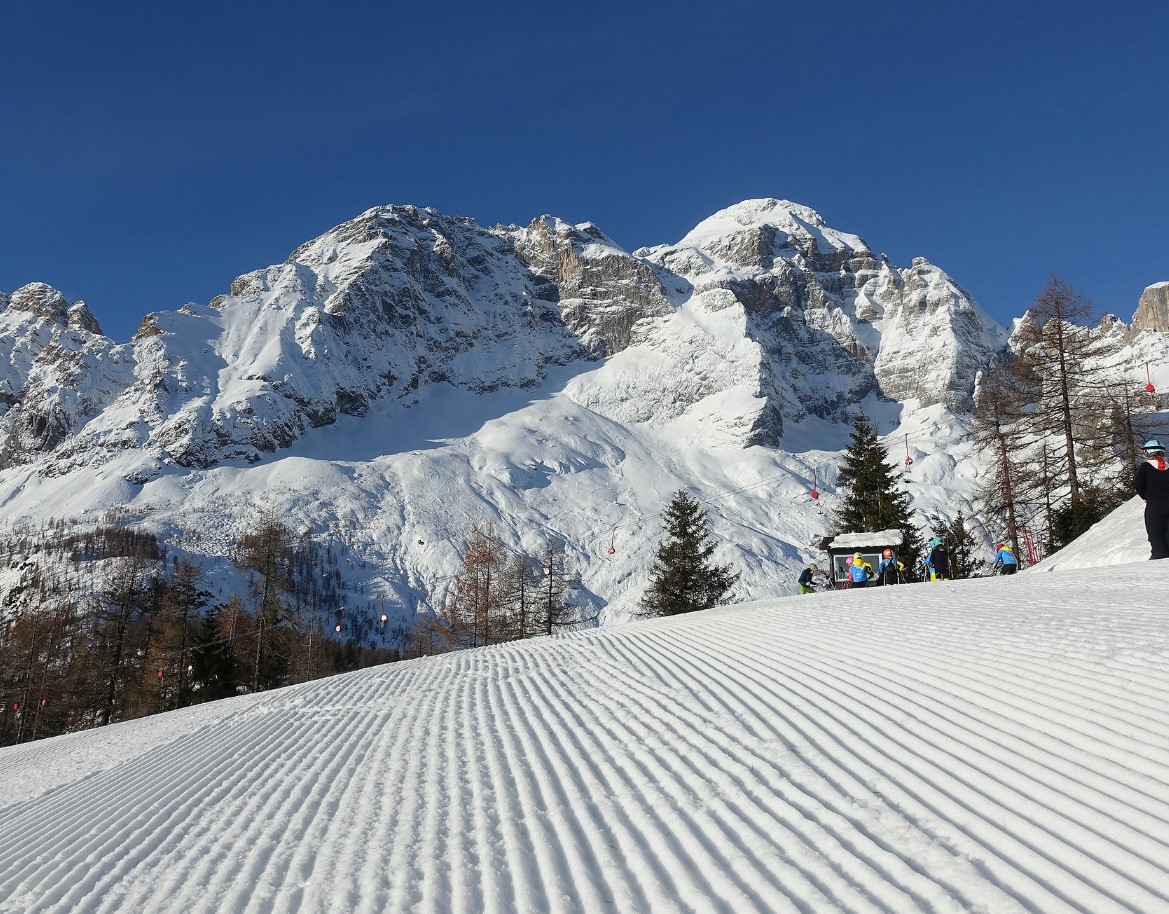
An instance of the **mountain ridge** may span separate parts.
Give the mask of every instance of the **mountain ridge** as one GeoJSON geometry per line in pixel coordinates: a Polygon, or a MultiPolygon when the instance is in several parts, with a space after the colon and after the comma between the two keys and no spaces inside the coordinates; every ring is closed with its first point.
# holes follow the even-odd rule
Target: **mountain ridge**
{"type": "MultiPolygon", "coordinates": [[[[403,613],[437,603],[457,561],[459,533],[477,520],[494,524],[510,547],[537,552],[549,535],[562,543],[580,572],[585,597],[624,615],[636,601],[638,573],[650,561],[653,527],[622,533],[617,561],[601,547],[637,518],[652,519],[674,490],[687,487],[713,500],[711,521],[727,555],[745,566],[743,596],[771,596],[814,552],[833,502],[834,466],[853,410],[864,407],[894,445],[916,461],[906,481],[918,511],[969,515],[976,476],[965,434],[977,370],[1008,346],[1008,337],[944,271],[921,258],[896,269],[858,237],[832,229],[810,208],[770,198],[739,203],[705,220],[678,243],[627,253],[595,225],[541,217],[524,226],[481,227],[473,220],[409,206],[377,206],[296,248],[283,263],[241,275],[222,297],[146,316],[131,343],[117,344],[43,288],[18,290],[0,312],[5,399],[0,398],[0,501],[9,525],[60,517],[96,518],[115,508],[208,561],[224,563],[249,514],[264,504],[318,535],[346,529],[362,559],[352,572],[356,587],[388,595],[403,613]],[[10,305],[39,295],[54,302],[47,317],[10,305]],[[774,481],[722,509],[723,493],[774,481]],[[823,492],[822,510],[807,499],[814,484],[823,492]]],[[[1160,352],[1161,337],[1145,332],[1142,356],[1160,352]]]]}

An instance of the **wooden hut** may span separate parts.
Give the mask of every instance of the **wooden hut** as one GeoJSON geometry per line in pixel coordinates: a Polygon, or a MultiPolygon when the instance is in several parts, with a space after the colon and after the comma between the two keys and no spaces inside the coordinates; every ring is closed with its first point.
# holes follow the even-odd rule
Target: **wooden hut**
{"type": "Polygon", "coordinates": [[[838,535],[827,546],[830,580],[834,588],[845,588],[850,584],[849,571],[850,560],[858,551],[872,567],[874,574],[873,582],[876,583],[877,570],[884,550],[889,547],[897,555],[903,542],[903,534],[898,529],[873,532],[847,533],[838,535]]]}

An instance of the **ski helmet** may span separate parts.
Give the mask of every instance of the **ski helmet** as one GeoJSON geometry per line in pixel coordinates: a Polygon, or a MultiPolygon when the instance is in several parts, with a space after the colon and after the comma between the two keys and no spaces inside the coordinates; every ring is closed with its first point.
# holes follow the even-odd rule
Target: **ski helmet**
{"type": "Polygon", "coordinates": [[[891,548],[887,548],[883,550],[883,557],[888,558],[892,558],[893,554],[891,548]]]}
{"type": "Polygon", "coordinates": [[[1144,445],[1144,450],[1149,453],[1162,453],[1163,455],[1165,449],[1157,439],[1149,439],[1144,445]]]}
{"type": "Polygon", "coordinates": [[[996,550],[1000,550],[1004,548],[1004,543],[1002,542],[998,542],[994,545],[996,550]]]}

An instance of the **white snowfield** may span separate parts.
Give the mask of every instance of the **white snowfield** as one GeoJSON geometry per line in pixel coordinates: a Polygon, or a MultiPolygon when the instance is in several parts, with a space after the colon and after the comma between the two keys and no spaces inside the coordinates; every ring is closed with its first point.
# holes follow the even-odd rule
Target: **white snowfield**
{"type": "Polygon", "coordinates": [[[1169,563],[1140,563],[1106,568],[796,597],[403,663],[0,751],[0,911],[6,912],[719,912],[984,912],[1169,912],[1169,563]]]}

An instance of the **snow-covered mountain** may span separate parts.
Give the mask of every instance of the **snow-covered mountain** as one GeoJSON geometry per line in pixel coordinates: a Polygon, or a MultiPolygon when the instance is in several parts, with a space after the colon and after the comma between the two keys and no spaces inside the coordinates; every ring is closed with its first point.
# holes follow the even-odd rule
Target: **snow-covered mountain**
{"type": "Polygon", "coordinates": [[[148,315],[129,347],[106,342],[83,307],[69,315],[61,295],[41,285],[18,290],[5,312],[38,316],[38,325],[11,323],[6,462],[11,465],[50,456],[55,471],[102,462],[110,453],[136,447],[159,462],[204,468],[237,458],[254,462],[344,415],[363,416],[378,399],[409,409],[425,389],[441,383],[476,393],[541,385],[549,368],[616,354],[634,347],[661,363],[658,373],[636,371],[635,391],[624,372],[573,388],[577,401],[615,419],[661,425],[689,412],[720,415],[732,442],[779,446],[786,423],[814,416],[836,421],[867,395],[961,408],[969,403],[975,372],[1005,344],[1006,336],[945,273],[919,259],[908,271],[880,264],[859,237],[831,230],[813,210],[783,201],[758,199],[718,212],[673,246],[626,254],[592,224],[575,227],[545,216],[525,228],[482,229],[473,222],[407,206],[375,208],[295,250],[285,263],[240,277],[211,304],[148,315]],[[87,386],[105,394],[68,403],[47,392],[87,386]],[[72,338],[43,339],[50,326],[73,330],[72,338]],[[727,399],[736,400],[743,415],[724,416],[727,399]],[[103,360],[122,366],[121,372],[99,372],[103,360]],[[34,360],[30,338],[43,341],[34,360]]]}
{"type": "Polygon", "coordinates": [[[87,310],[44,285],[27,286],[0,301],[0,504],[5,525],[36,523],[52,517],[98,518],[113,508],[200,557],[223,557],[260,505],[276,509],[303,531],[343,536],[357,555],[351,573],[369,594],[386,595],[403,613],[434,599],[455,567],[463,533],[476,521],[492,521],[510,546],[537,552],[543,539],[562,540],[583,580],[586,599],[622,614],[636,598],[657,532],[656,514],[674,490],[688,487],[709,503],[715,531],[744,572],[742,596],[763,596],[784,589],[826,524],[807,494],[817,484],[832,508],[835,458],[846,441],[849,412],[863,406],[897,446],[906,434],[915,461],[909,489],[918,508],[950,514],[965,508],[977,472],[962,441],[976,372],[1007,345],[1007,336],[946,273],[919,258],[907,269],[894,268],[856,236],[830,228],[815,211],[787,201],[750,200],[716,213],[675,244],[626,253],[598,228],[542,217],[526,227],[481,225],[408,205],[375,208],[296,249],[285,263],[244,275],[211,303],[147,315],[131,343],[119,344],[103,336],[87,310]]]}
{"type": "Polygon", "coordinates": [[[318,912],[659,912],[869,914],[1157,914],[1169,910],[1169,666],[1164,569],[1148,562],[1108,568],[793,597],[557,638],[544,638],[396,664],[0,750],[0,912],[27,914],[318,912]]]}

